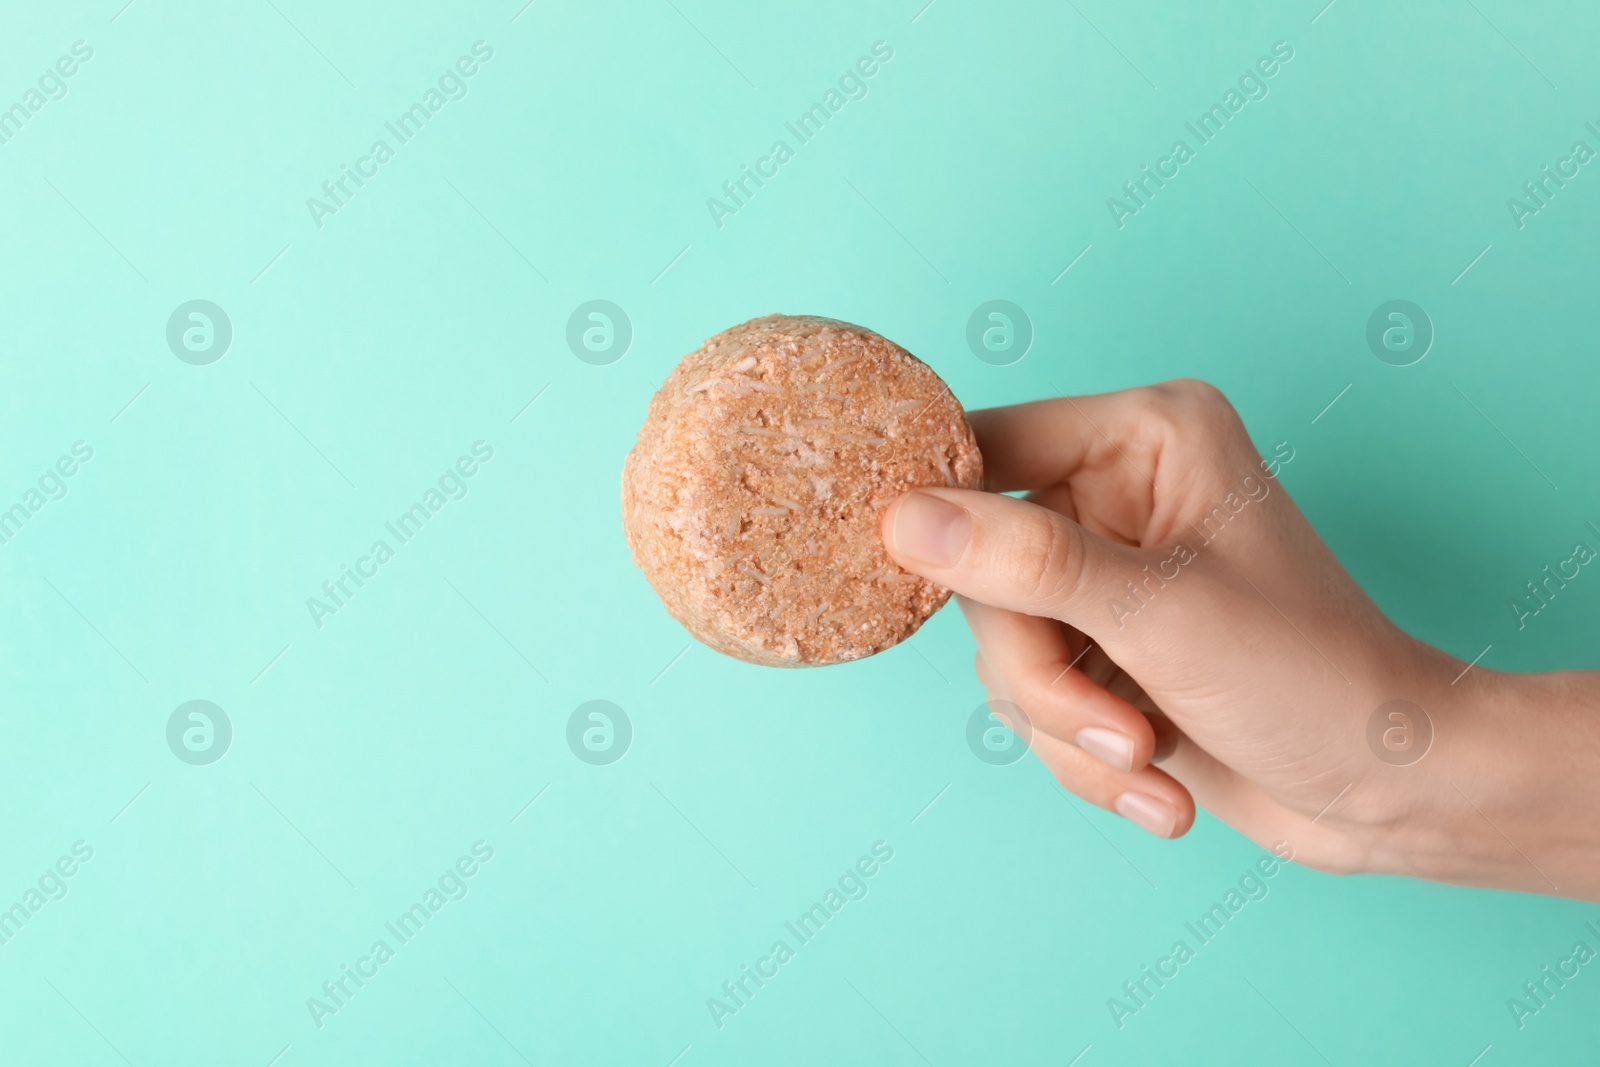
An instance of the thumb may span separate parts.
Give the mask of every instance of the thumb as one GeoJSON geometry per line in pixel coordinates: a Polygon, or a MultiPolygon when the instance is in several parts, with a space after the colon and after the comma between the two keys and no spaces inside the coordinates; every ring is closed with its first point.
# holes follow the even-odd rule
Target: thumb
{"type": "Polygon", "coordinates": [[[1019,613],[1057,618],[1092,636],[1113,626],[1106,602],[1125,593],[1125,583],[1137,577],[1146,561],[1138,549],[1117,544],[1087,530],[1063,515],[1030,502],[998,494],[952,487],[910,491],[891,504],[882,519],[881,534],[891,558],[903,568],[946,586],[965,597],[1019,613]]]}

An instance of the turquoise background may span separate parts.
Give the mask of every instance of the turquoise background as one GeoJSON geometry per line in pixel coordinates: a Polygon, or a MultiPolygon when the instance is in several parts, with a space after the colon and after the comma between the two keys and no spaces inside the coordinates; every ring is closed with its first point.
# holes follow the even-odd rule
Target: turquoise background
{"type": "Polygon", "coordinates": [[[1600,122],[1600,8],[1572,2],[1107,3],[823,2],[774,6],[704,0],[431,4],[9,2],[0,36],[0,108],[82,40],[94,55],[0,150],[0,507],[10,507],[80,439],[94,455],[1,549],[0,909],[82,840],[94,855],[0,950],[0,1060],[22,1064],[710,1064],[1581,1063],[1600,1050],[1600,967],[1589,966],[1519,1031],[1505,1001],[1600,922],[1597,905],[1287,868],[1121,1030],[1106,1004],[1238,881],[1262,851],[1205,815],[1181,842],[1162,842],[1061,792],[1035,758],[998,768],[973,758],[963,730],[983,696],[954,610],[887,654],[825,671],[763,671],[690,644],[630,563],[618,523],[617,476],[650,395],[678,358],[716,330],[769,311],[828,314],[877,328],[933,364],[969,408],[1197,375],[1225,388],[1261,446],[1293,443],[1283,481],[1361,583],[1411,632],[1498,670],[1596,666],[1600,578],[1582,577],[1520,631],[1509,601],[1600,518],[1595,327],[1600,171],[1588,165],[1519,230],[1505,202],[1600,122]],[[1105,203],[1280,40],[1295,51],[1255,100],[1119,230],[1105,203]],[[880,40],[893,60],[720,229],[705,204],[880,40]],[[706,1005],[879,840],[895,852],[852,901],[721,1029],[706,1005]],[[319,229],[305,204],[479,40],[494,58],[319,229]],[[320,629],[305,604],[480,440],[494,457],[320,629]],[[307,1004],[479,840],[494,858],[319,1029],[307,1004]],[[1366,347],[1367,316],[1391,298],[1421,304],[1437,335],[1421,362],[1391,367],[1366,347]],[[967,316],[990,298],[1021,305],[1036,335],[1021,361],[994,367],[966,347],[967,316]],[[226,355],[201,367],[177,359],[164,334],[173,309],[194,298],[218,303],[234,329],[226,355]],[[564,339],[570,313],[597,297],[626,309],[632,347],[609,366],[580,361],[564,339]],[[235,731],[223,759],[195,767],[167,747],[168,716],[194,698],[219,704],[235,731]],[[624,708],[634,732],[624,759],[595,767],[567,747],[568,716],[596,698],[624,708]]]}

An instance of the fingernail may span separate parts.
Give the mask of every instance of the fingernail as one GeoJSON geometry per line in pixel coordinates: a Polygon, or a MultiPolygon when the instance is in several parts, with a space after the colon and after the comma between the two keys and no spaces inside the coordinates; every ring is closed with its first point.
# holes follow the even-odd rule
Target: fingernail
{"type": "Polygon", "coordinates": [[[1158,837],[1169,838],[1176,825],[1178,814],[1171,805],[1150,795],[1133,792],[1119,794],[1114,802],[1113,807],[1118,814],[1158,837]]]}
{"type": "Polygon", "coordinates": [[[1085,727],[1074,736],[1076,744],[1089,754],[1120,770],[1127,771],[1132,769],[1134,746],[1133,740],[1111,729],[1100,727],[1085,727]]]}
{"type": "Polygon", "coordinates": [[[898,503],[893,523],[893,549],[899,555],[936,566],[947,567],[957,563],[964,551],[971,537],[971,519],[966,510],[936,496],[913,492],[903,497],[898,503]]]}

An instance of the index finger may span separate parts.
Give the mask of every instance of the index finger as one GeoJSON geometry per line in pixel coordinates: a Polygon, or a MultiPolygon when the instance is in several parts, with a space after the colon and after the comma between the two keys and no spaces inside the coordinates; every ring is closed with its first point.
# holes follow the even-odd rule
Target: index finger
{"type": "Polygon", "coordinates": [[[1103,394],[1056,398],[970,412],[969,420],[984,459],[985,488],[998,492],[1038,488],[1065,482],[1084,471],[1110,472],[1119,465],[1137,472],[1146,481],[1153,480],[1163,441],[1159,422],[1151,418],[1151,390],[1142,388],[1103,394]]]}

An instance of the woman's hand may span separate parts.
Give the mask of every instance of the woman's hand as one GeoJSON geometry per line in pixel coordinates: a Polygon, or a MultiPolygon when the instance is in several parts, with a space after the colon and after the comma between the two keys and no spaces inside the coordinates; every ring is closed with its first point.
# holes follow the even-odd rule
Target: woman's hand
{"type": "Polygon", "coordinates": [[[1332,872],[1379,871],[1540,892],[1600,896],[1600,794],[1593,771],[1600,754],[1600,689],[1592,675],[1508,676],[1468,665],[1399,631],[1358,587],[1291,501],[1276,476],[1295,454],[1287,441],[1260,456],[1226,397],[1204,382],[1178,381],[1111,394],[1051,400],[971,414],[993,493],[936,488],[908,493],[885,511],[882,536],[897,563],[955,590],[978,645],[977,673],[992,697],[1019,705],[1033,726],[1032,747],[1065,787],[1165,838],[1187,832],[1199,804],[1264,846],[1292,849],[1296,860],[1332,872]],[[1432,736],[1423,758],[1389,751],[1432,736]],[[1028,489],[1026,501],[996,494],[1028,489]]]}

